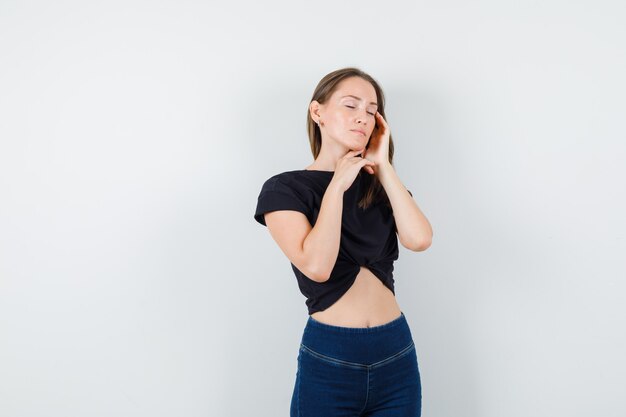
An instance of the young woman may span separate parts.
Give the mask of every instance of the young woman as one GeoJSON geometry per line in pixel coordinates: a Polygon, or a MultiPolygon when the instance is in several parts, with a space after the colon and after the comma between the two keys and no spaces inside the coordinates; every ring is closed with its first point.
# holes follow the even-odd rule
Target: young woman
{"type": "Polygon", "coordinates": [[[421,416],[421,382],[414,342],[405,316],[394,297],[393,263],[398,257],[398,241],[412,251],[423,251],[431,245],[432,228],[408,190],[403,185],[392,166],[393,144],[389,127],[385,120],[383,91],[371,76],[356,68],[348,67],[329,73],[318,83],[307,111],[308,132],[314,160],[307,168],[278,173],[265,181],[258,198],[255,219],[269,229],[270,234],[290,261],[308,308],[309,317],[302,336],[298,358],[298,366],[291,404],[291,416],[333,417],[338,416],[421,416]]]}

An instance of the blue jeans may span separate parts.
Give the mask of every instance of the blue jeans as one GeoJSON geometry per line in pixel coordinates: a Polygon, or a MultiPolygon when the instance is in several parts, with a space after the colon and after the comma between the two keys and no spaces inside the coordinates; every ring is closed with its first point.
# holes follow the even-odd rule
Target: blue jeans
{"type": "Polygon", "coordinates": [[[290,417],[338,417],[342,416],[403,417],[419,417],[421,413],[421,383],[415,346],[405,316],[402,312],[399,317],[383,325],[365,328],[342,327],[321,323],[310,316],[305,327],[298,356],[298,366],[291,404],[290,417]]]}

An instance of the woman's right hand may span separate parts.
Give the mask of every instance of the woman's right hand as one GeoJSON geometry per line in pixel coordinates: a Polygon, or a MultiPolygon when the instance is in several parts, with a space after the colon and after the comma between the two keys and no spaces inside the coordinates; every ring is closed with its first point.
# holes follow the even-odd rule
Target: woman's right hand
{"type": "Polygon", "coordinates": [[[372,167],[370,168],[366,168],[368,172],[373,170],[376,164],[373,162],[356,155],[362,154],[365,150],[364,148],[357,150],[352,150],[348,152],[341,158],[338,161],[335,168],[335,172],[331,181],[338,189],[344,192],[352,185],[356,177],[363,167],[372,167]]]}

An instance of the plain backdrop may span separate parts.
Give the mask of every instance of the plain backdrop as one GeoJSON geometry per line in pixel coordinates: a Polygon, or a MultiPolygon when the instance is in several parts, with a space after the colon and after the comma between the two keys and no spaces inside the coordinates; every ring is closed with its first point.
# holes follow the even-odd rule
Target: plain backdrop
{"type": "Polygon", "coordinates": [[[303,168],[312,162],[305,126],[307,108],[316,84],[325,74],[345,66],[358,66],[379,81],[385,91],[387,120],[394,136],[396,171],[434,227],[433,245],[423,253],[402,249],[395,265],[396,295],[415,339],[423,389],[423,417],[625,416],[626,187],[626,7],[622,1],[493,1],[381,2],[377,1],[259,2],[155,1],[1,1],[0,8],[0,415],[4,417],[161,416],[288,416],[302,331],[308,315],[289,262],[253,214],[262,182],[276,173],[303,168]]]}

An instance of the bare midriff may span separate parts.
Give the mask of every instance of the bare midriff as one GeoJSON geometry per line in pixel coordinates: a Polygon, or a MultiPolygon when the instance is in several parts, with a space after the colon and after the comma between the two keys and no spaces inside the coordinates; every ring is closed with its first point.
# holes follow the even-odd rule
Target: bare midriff
{"type": "Polygon", "coordinates": [[[335,303],[325,310],[312,313],[311,317],[320,322],[332,325],[346,327],[371,327],[385,324],[401,316],[401,310],[392,291],[383,284],[381,280],[377,277],[366,267],[361,266],[353,285],[335,303]]]}

